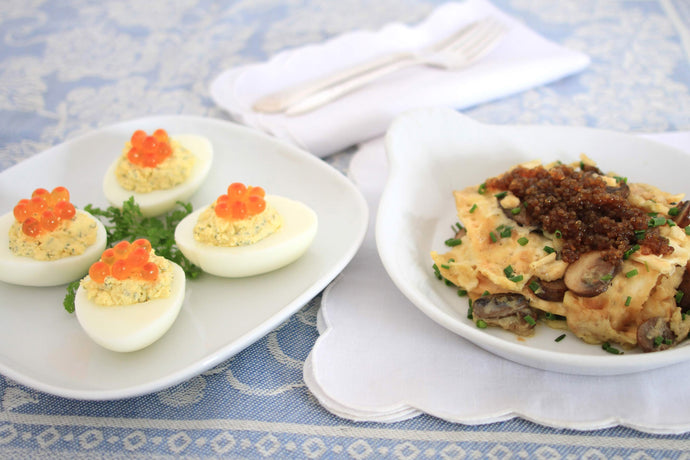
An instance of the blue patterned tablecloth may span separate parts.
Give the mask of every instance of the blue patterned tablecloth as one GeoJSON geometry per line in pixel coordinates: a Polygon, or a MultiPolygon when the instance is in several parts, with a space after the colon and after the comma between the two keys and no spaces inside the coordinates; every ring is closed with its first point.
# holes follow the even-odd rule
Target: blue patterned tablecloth
{"type": "MultiPolygon", "coordinates": [[[[623,428],[588,431],[554,430],[519,419],[480,426],[454,425],[425,415],[395,424],[353,423],[331,415],[311,396],[302,379],[302,364],[318,335],[315,326],[319,296],[266,337],[215,368],[174,387],[148,396],[109,402],[75,401],[41,393],[0,376],[0,458],[149,458],[188,457],[400,459],[446,458],[653,459],[690,458],[690,434],[673,436],[650,435],[623,428]]],[[[77,135],[118,121],[157,114],[187,114],[227,118],[212,102],[207,91],[210,81],[224,69],[267,58],[282,49],[319,41],[356,28],[375,29],[390,21],[417,22],[440,2],[419,0],[365,0],[109,1],[0,1],[0,171],[77,135]]],[[[492,123],[540,123],[582,125],[632,132],[690,130],[690,3],[684,0],[495,0],[495,4],[547,37],[591,55],[592,65],[585,72],[558,82],[468,110],[469,115],[492,123]]],[[[333,155],[325,160],[345,173],[352,151],[333,155]]]]}

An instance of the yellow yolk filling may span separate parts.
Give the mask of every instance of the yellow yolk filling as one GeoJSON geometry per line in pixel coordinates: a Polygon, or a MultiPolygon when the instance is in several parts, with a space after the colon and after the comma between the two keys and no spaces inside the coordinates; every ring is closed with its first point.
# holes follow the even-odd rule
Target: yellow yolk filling
{"type": "Polygon", "coordinates": [[[153,282],[147,281],[140,278],[132,277],[120,280],[108,275],[101,284],[88,277],[81,281],[81,285],[86,291],[88,299],[98,305],[105,306],[111,306],[130,305],[170,296],[173,276],[171,263],[165,258],[151,254],[149,261],[155,263],[158,267],[158,278],[153,282]]]}
{"type": "Polygon", "coordinates": [[[124,189],[139,193],[147,193],[157,190],[166,190],[181,184],[187,180],[191,173],[195,163],[195,155],[176,141],[171,139],[172,154],[155,167],[148,167],[135,164],[129,161],[127,154],[132,148],[131,142],[127,142],[118,163],[115,173],[117,181],[124,189]]]}
{"type": "Polygon", "coordinates": [[[283,222],[282,218],[270,204],[266,203],[266,207],[261,213],[242,219],[232,220],[219,217],[215,211],[215,204],[210,206],[201,213],[194,228],[194,239],[199,242],[216,246],[231,247],[248,245],[253,244],[265,238],[279,229],[283,222]]]}
{"type": "Polygon", "coordinates": [[[28,257],[42,261],[50,261],[81,254],[90,246],[95,243],[97,236],[97,225],[95,220],[84,214],[78,212],[72,219],[61,221],[56,230],[41,233],[37,236],[28,236],[22,230],[22,224],[16,221],[11,227],[9,233],[9,249],[14,255],[28,257]]]}

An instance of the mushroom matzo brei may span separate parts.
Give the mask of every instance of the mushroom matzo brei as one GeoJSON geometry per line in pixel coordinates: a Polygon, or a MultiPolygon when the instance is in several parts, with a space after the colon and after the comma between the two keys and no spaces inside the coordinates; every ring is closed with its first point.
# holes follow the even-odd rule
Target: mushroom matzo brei
{"type": "Polygon", "coordinates": [[[457,233],[445,243],[451,248],[444,254],[432,252],[436,274],[470,295],[472,319],[481,327],[498,326],[523,336],[532,335],[538,322],[570,330],[587,343],[602,344],[614,352],[618,350],[609,344],[651,351],[666,349],[685,339],[690,331],[690,319],[685,316],[690,307],[690,271],[686,271],[690,255],[690,202],[683,201],[683,194],[673,195],[648,184],[628,182],[626,178],[601,172],[591,160],[583,156],[579,163],[567,165],[558,162],[544,166],[538,161],[518,165],[501,175],[454,193],[459,221],[454,229],[457,233]]]}

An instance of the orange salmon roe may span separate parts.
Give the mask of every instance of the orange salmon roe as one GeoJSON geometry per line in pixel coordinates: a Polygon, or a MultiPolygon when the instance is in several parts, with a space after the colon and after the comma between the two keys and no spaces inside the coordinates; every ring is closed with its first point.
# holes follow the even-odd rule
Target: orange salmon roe
{"type": "Polygon", "coordinates": [[[16,205],[13,210],[14,217],[22,226],[22,230],[25,235],[32,237],[37,237],[44,233],[54,231],[63,220],[70,220],[75,216],[76,210],[74,206],[69,200],[70,197],[69,192],[65,187],[59,186],[50,191],[40,187],[34,190],[30,199],[21,199],[16,205]]]}
{"type": "Polygon", "coordinates": [[[151,135],[147,135],[145,131],[141,130],[135,131],[130,139],[132,146],[128,152],[127,157],[130,162],[136,165],[144,167],[155,167],[172,155],[172,149],[169,137],[166,131],[162,129],[158,129],[151,135]]]}
{"type": "Polygon", "coordinates": [[[219,196],[215,203],[215,212],[217,216],[229,220],[240,220],[251,217],[264,211],[266,204],[264,199],[265,195],[264,189],[260,187],[246,186],[241,183],[233,183],[228,187],[227,194],[219,196]]]}
{"type": "Polygon", "coordinates": [[[135,278],[142,279],[146,281],[155,281],[158,277],[159,270],[157,265],[149,260],[151,245],[149,241],[145,239],[139,239],[131,243],[125,241],[121,241],[112,248],[106,249],[99,260],[90,266],[89,273],[90,278],[97,283],[103,283],[108,275],[120,280],[125,280],[131,278],[135,278]]]}

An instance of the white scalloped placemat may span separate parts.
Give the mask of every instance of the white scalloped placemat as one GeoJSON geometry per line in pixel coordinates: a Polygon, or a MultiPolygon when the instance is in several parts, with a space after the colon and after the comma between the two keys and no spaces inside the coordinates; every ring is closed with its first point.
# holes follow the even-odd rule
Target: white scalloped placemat
{"type": "MultiPolygon", "coordinates": [[[[436,324],[417,309],[398,291],[388,277],[378,257],[374,241],[374,219],[370,219],[370,227],[360,250],[350,264],[324,294],[320,312],[319,330],[321,334],[305,365],[304,376],[307,385],[322,405],[335,414],[351,420],[389,422],[407,419],[424,412],[452,422],[479,424],[501,421],[517,416],[551,427],[587,430],[622,425],[652,433],[679,433],[690,431],[690,396],[679,383],[687,380],[690,375],[690,362],[648,372],[616,376],[581,376],[548,372],[516,364],[485,351],[436,324]]],[[[383,188],[387,170],[383,142],[379,139],[363,145],[352,160],[350,174],[369,202],[371,215],[376,216],[378,198],[383,188]]],[[[690,151],[690,133],[670,133],[662,135],[647,136],[690,151]]]]}

